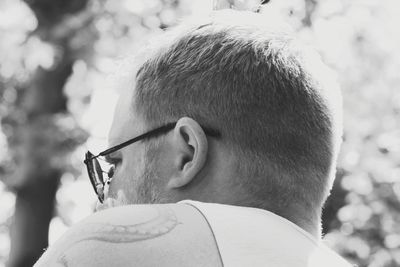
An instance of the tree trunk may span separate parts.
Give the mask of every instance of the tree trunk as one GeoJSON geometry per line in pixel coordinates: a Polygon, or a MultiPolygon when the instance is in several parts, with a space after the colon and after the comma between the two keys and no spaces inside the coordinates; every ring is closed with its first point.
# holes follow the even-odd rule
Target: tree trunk
{"type": "Polygon", "coordinates": [[[54,173],[44,179],[39,179],[36,183],[29,186],[18,191],[16,201],[14,219],[11,231],[12,243],[8,266],[13,267],[25,267],[32,266],[37,260],[43,252],[43,249],[47,247],[48,243],[48,232],[49,224],[53,214],[55,194],[57,190],[59,173],[54,173]]]}
{"type": "MultiPolygon", "coordinates": [[[[11,249],[7,266],[12,267],[31,267],[48,246],[48,234],[49,224],[53,216],[55,205],[55,198],[60,178],[63,172],[63,163],[57,162],[55,154],[65,153],[61,148],[64,140],[60,140],[60,130],[57,124],[57,115],[66,113],[66,99],[63,93],[64,86],[71,73],[77,47],[72,48],[70,41],[76,33],[82,30],[84,25],[69,24],[67,18],[84,13],[88,0],[25,0],[36,16],[38,23],[38,27],[33,34],[56,47],[58,55],[55,59],[55,64],[49,69],[38,68],[29,83],[19,90],[16,108],[20,116],[12,124],[13,132],[9,139],[9,143],[14,159],[17,164],[16,171],[6,183],[16,193],[16,202],[14,215],[11,228],[11,249]]],[[[81,23],[90,23],[84,16],[81,23]]]]}
{"type": "Polygon", "coordinates": [[[63,94],[63,87],[72,70],[72,64],[66,52],[62,60],[54,69],[50,70],[39,69],[36,73],[32,82],[24,91],[21,101],[21,107],[26,115],[26,122],[15,127],[19,145],[15,147],[18,166],[10,186],[16,192],[16,203],[11,232],[11,249],[8,263],[8,267],[25,267],[32,266],[48,245],[48,234],[49,224],[53,214],[56,193],[62,171],[51,161],[57,147],[57,141],[53,115],[66,112],[66,100],[63,94]]]}

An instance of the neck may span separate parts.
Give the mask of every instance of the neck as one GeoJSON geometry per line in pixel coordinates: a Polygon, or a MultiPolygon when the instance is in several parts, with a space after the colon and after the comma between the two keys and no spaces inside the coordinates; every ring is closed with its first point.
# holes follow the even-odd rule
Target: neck
{"type": "Polygon", "coordinates": [[[319,223],[314,223],[312,224],[308,221],[298,220],[298,221],[294,223],[313,236],[315,239],[320,240],[322,235],[321,230],[321,224],[319,223]]]}
{"type": "Polygon", "coordinates": [[[322,235],[321,224],[321,220],[320,215],[316,212],[313,214],[308,210],[302,207],[298,207],[290,208],[282,212],[278,211],[271,207],[265,206],[258,206],[259,202],[254,202],[248,199],[241,199],[237,197],[246,195],[238,193],[239,194],[229,194],[228,196],[223,194],[212,194],[197,198],[196,200],[204,202],[208,202],[224,204],[237,206],[241,206],[257,208],[267,210],[277,215],[286,219],[295,224],[301,228],[312,236],[317,240],[320,240],[322,235]],[[234,195],[236,196],[233,200],[229,195],[234,195]]]}
{"type": "MultiPolygon", "coordinates": [[[[201,196],[198,195],[194,196],[192,195],[184,197],[178,200],[188,199],[197,200],[197,201],[215,203],[237,206],[249,207],[262,209],[267,210],[275,214],[288,220],[304,230],[317,240],[320,240],[322,235],[321,226],[321,220],[318,214],[311,215],[309,211],[301,210],[303,209],[297,208],[294,212],[289,209],[285,212],[281,212],[277,211],[272,208],[265,207],[261,207],[250,201],[242,200],[237,199],[233,200],[225,195],[221,194],[206,194],[201,196]]],[[[242,194],[234,194],[237,196],[242,194]]]]}
{"type": "Polygon", "coordinates": [[[290,210],[284,214],[279,215],[287,219],[295,224],[310,234],[315,238],[320,241],[322,235],[320,214],[319,216],[316,212],[315,214],[311,214],[310,211],[307,211],[303,209],[299,209],[298,206],[294,212],[290,210]]]}
{"type": "Polygon", "coordinates": [[[235,199],[224,199],[221,203],[239,206],[244,206],[258,208],[266,210],[286,219],[295,224],[314,237],[315,239],[320,240],[322,235],[321,224],[321,214],[317,211],[312,212],[311,208],[304,207],[298,203],[290,204],[292,205],[283,209],[278,209],[273,203],[272,205],[260,200],[254,201],[254,199],[244,198],[238,198],[237,196],[245,196],[247,195],[238,193],[232,195],[236,195],[235,199]]]}

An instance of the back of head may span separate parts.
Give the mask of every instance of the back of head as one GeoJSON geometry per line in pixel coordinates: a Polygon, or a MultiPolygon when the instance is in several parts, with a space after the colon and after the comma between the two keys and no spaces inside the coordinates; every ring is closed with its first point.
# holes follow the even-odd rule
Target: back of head
{"type": "Polygon", "coordinates": [[[135,107],[150,126],[157,126],[188,115],[203,125],[217,129],[222,133],[221,141],[237,155],[237,172],[236,183],[245,192],[242,205],[264,208],[290,218],[290,207],[296,206],[313,211],[317,217],[330,189],[334,173],[336,159],[341,137],[341,99],[339,90],[326,67],[313,50],[294,39],[290,31],[278,21],[259,14],[227,10],[215,12],[199,20],[191,21],[166,33],[163,37],[161,46],[151,52],[137,71],[135,107]]]}

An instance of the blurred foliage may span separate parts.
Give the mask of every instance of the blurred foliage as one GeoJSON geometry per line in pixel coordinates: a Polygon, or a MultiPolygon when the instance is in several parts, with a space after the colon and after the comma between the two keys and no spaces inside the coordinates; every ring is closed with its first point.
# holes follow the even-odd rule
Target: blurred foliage
{"type": "MultiPolygon", "coordinates": [[[[57,196],[57,215],[50,225],[50,240],[54,239],[70,225],[91,212],[94,201],[83,167],[81,161],[86,148],[82,146],[70,151],[88,137],[81,129],[90,133],[93,137],[87,141],[89,146],[97,146],[105,135],[118,88],[111,86],[106,77],[112,70],[124,71],[123,66],[116,66],[115,59],[120,59],[135,52],[143,40],[177,23],[180,18],[194,13],[205,12],[213,8],[257,9],[257,1],[233,0],[219,1],[215,4],[210,1],[198,0],[110,0],[72,1],[66,10],[61,0],[58,9],[48,9],[44,0],[36,1],[38,10],[32,10],[29,6],[30,1],[0,0],[0,116],[2,120],[0,139],[0,170],[1,180],[8,185],[8,177],[15,171],[17,162],[13,155],[18,146],[18,138],[15,134],[15,124],[27,122],[26,116],[18,107],[26,84],[32,83],[32,75],[39,68],[51,71],[66,51],[60,50],[61,45],[66,46],[73,55],[72,72],[64,87],[67,113],[57,115],[41,122],[50,132],[39,140],[43,146],[58,145],[46,149],[54,151],[54,156],[49,164],[59,166],[64,172],[57,196]],[[51,34],[45,34],[38,30],[54,24],[61,25],[51,28],[51,34]],[[52,16],[41,16],[42,12],[49,12],[52,16]]],[[[260,13],[278,12],[290,22],[304,40],[316,45],[324,59],[337,73],[344,95],[344,141],[339,159],[337,178],[330,198],[324,211],[324,222],[325,242],[349,260],[359,266],[400,266],[400,119],[400,77],[398,73],[400,66],[400,33],[398,27],[400,23],[400,8],[397,0],[356,0],[352,1],[336,0],[272,0],[265,4],[260,13]]],[[[15,198],[0,181],[0,266],[4,266],[9,250],[9,227],[15,198]]]]}

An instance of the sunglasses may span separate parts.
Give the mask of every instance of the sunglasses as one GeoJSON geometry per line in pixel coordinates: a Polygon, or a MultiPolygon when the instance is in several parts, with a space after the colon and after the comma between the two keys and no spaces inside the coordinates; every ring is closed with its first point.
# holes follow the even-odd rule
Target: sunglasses
{"type": "MultiPolygon", "coordinates": [[[[140,135],[108,149],[103,151],[96,155],[95,155],[89,151],[86,152],[85,157],[84,164],[86,165],[89,179],[96,194],[100,202],[103,203],[105,195],[104,194],[105,185],[110,183],[114,174],[114,166],[110,166],[107,171],[102,171],[105,167],[105,163],[109,161],[102,158],[123,148],[127,146],[136,142],[150,138],[153,138],[166,133],[175,128],[177,122],[172,122],[174,123],[169,123],[140,135]],[[105,179],[105,174],[107,176],[105,179]]],[[[202,126],[202,128],[207,135],[218,138],[222,135],[219,131],[208,128],[202,126]]]]}

